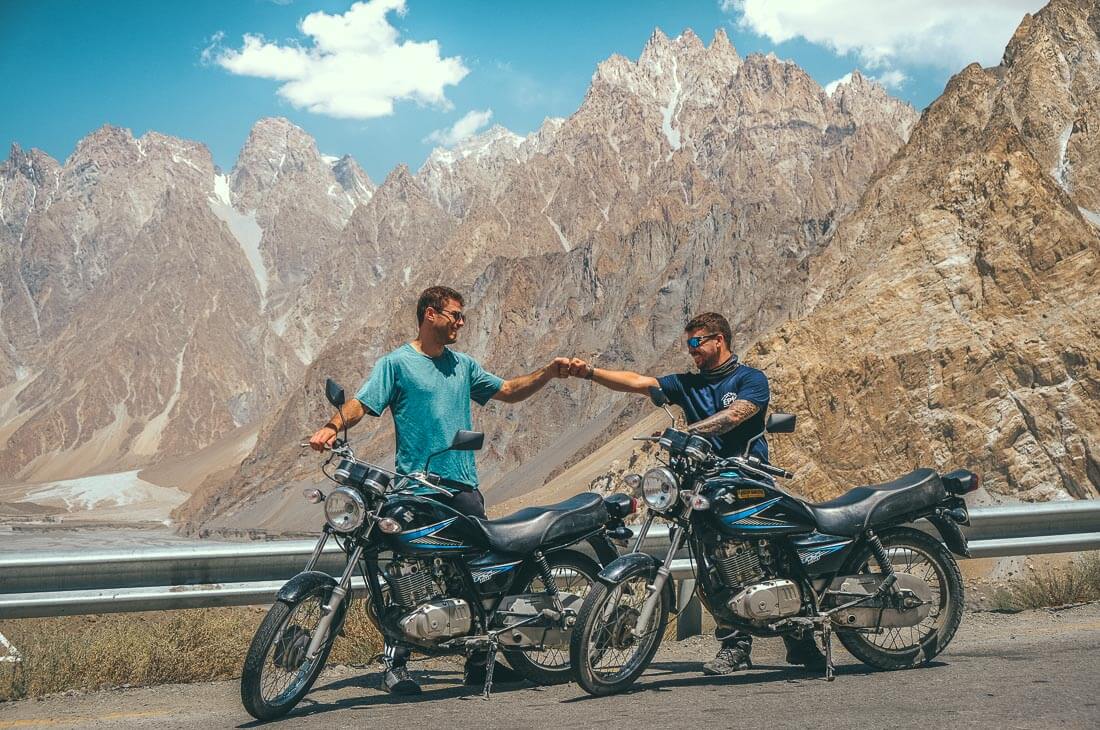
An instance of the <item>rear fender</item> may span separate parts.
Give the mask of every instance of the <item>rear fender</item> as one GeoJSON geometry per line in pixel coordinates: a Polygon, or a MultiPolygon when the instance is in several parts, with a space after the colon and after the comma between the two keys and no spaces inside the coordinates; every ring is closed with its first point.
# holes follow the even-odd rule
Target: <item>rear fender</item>
{"type": "Polygon", "coordinates": [[[618,551],[604,533],[591,536],[586,540],[592,548],[601,567],[606,567],[618,559],[619,555],[618,551]]]}
{"type": "Polygon", "coordinates": [[[966,538],[959,525],[953,520],[940,514],[933,513],[926,516],[930,523],[936,527],[948,548],[955,554],[965,558],[971,557],[966,538]]]}
{"type": "Polygon", "coordinates": [[[294,604],[321,586],[326,586],[330,590],[335,587],[337,583],[336,579],[325,573],[318,571],[308,571],[297,574],[281,587],[276,596],[276,600],[294,604]]]}

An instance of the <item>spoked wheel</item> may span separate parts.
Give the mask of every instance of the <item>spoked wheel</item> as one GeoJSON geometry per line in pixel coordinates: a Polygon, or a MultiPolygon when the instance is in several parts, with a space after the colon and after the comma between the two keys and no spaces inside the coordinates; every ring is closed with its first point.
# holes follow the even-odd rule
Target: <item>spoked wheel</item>
{"type": "Polygon", "coordinates": [[[576,680],[590,694],[599,696],[617,693],[627,689],[648,666],[658,648],[666,627],[670,610],[668,590],[662,590],[656,608],[643,628],[638,626],[640,612],[646,598],[647,575],[637,575],[628,578],[612,587],[596,582],[581,608],[571,641],[571,662],[576,680]]]}
{"type": "MultiPolygon", "coordinates": [[[[557,684],[570,681],[573,675],[569,655],[569,638],[560,644],[548,646],[539,651],[523,651],[505,648],[504,653],[510,665],[530,681],[544,685],[557,684]]],[[[577,608],[589,593],[599,571],[598,565],[588,557],[577,553],[561,552],[546,557],[562,602],[577,608]]],[[[518,582],[518,593],[538,593],[546,591],[546,587],[537,569],[532,566],[531,572],[518,582]]]]}
{"type": "Polygon", "coordinates": [[[241,696],[243,704],[248,713],[259,720],[270,720],[283,716],[293,708],[310,689],[322,669],[332,647],[346,608],[346,600],[336,609],[337,614],[330,625],[328,634],[317,655],[311,662],[305,658],[313,634],[322,615],[322,609],[332,588],[320,586],[293,603],[276,601],[269,611],[254,637],[246,656],[241,682],[241,696]]]}
{"type": "MultiPolygon", "coordinates": [[[[953,637],[961,621],[963,604],[963,586],[957,562],[942,543],[926,534],[909,528],[897,528],[883,533],[879,536],[897,574],[905,573],[925,581],[929,587],[931,605],[928,615],[917,625],[900,628],[884,628],[879,632],[837,630],[841,642],[856,658],[877,669],[889,670],[909,668],[926,664],[946,647],[953,637]]],[[[848,574],[879,573],[880,569],[868,545],[852,556],[843,571],[848,574]]]]}

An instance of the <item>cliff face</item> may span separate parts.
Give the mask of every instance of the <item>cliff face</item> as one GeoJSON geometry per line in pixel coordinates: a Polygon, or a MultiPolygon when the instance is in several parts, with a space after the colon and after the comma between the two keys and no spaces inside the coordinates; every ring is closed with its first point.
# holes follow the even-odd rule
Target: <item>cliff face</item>
{"type": "MultiPolygon", "coordinates": [[[[915,118],[914,111],[861,78],[830,97],[797,66],[766,56],[740,57],[720,31],[708,47],[689,31],[672,40],[657,31],[636,63],[617,56],[599,65],[581,108],[566,120],[550,120],[525,139],[497,127],[450,150],[437,150],[416,174],[399,168],[359,207],[290,311],[324,341],[302,382],[264,423],[254,452],[230,480],[213,480],[178,514],[194,527],[245,523],[262,495],[316,476],[316,460],[303,455],[296,444],[327,417],[320,386],[331,374],[352,390],[365,378],[375,358],[415,333],[414,298],[426,285],[444,282],[465,292],[471,317],[458,345],[505,378],[535,369],[557,355],[579,355],[607,365],[648,370],[674,360],[682,325],[694,310],[719,308],[731,312],[739,338],[755,336],[782,319],[804,289],[807,256],[821,248],[872,177],[902,144],[915,118]]],[[[490,500],[502,499],[534,488],[630,420],[638,403],[608,392],[560,382],[519,406],[494,403],[476,413],[476,426],[489,435],[478,466],[490,500]]],[[[392,445],[388,418],[362,422],[355,435],[360,454],[383,459],[392,445]]]]}
{"type": "Polygon", "coordinates": [[[785,325],[753,347],[748,358],[767,370],[775,382],[775,406],[801,416],[798,435],[782,438],[799,476],[794,486],[813,498],[828,498],[856,483],[886,479],[916,465],[972,468],[982,473],[992,495],[1030,500],[1096,496],[1100,491],[1100,351],[1100,219],[1098,208],[1100,121],[1100,8],[1093,2],[1056,1],[1022,23],[997,68],[968,67],[950,81],[942,97],[926,110],[903,150],[869,188],[858,209],[839,226],[828,249],[813,264],[804,318],[785,325]]]}

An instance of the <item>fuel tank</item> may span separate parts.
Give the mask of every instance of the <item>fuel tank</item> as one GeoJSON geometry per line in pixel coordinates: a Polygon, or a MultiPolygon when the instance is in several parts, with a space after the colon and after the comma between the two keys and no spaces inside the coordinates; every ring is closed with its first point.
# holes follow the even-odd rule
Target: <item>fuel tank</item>
{"type": "Polygon", "coordinates": [[[393,518],[402,526],[402,532],[383,535],[383,542],[396,553],[423,555],[461,554],[486,551],[488,547],[487,538],[475,519],[462,514],[446,505],[429,498],[408,495],[392,498],[384,505],[381,516],[393,518]]]}
{"type": "Polygon", "coordinates": [[[811,514],[799,501],[763,482],[745,478],[735,471],[722,473],[707,480],[702,493],[709,498],[712,508],[704,513],[704,520],[722,535],[739,539],[755,539],[812,532],[815,528],[815,522],[811,514]]]}

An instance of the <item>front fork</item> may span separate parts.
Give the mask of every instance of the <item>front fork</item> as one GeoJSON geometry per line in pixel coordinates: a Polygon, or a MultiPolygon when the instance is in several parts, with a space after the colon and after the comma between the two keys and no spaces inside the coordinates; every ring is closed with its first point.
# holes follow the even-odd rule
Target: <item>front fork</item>
{"type": "MultiPolygon", "coordinates": [[[[348,562],[337,584],[330,593],[327,603],[322,608],[322,615],[313,633],[306,654],[306,660],[313,660],[318,654],[328,635],[337,610],[345,599],[350,589],[351,580],[362,556],[363,548],[360,543],[355,549],[349,558],[348,562]]],[[[326,531],[319,542],[310,561],[310,568],[318,560],[328,535],[326,531]]],[[[364,536],[364,540],[369,536],[369,532],[364,536]]]]}
{"type": "MultiPolygon", "coordinates": [[[[670,541],[670,548],[656,574],[652,583],[647,586],[647,597],[641,608],[635,625],[631,632],[636,638],[642,638],[646,634],[645,630],[661,598],[662,593],[671,575],[671,564],[683,546],[686,533],[686,529],[674,525],[670,541]]],[[[648,521],[647,523],[643,535],[648,529],[648,521]]]]}

